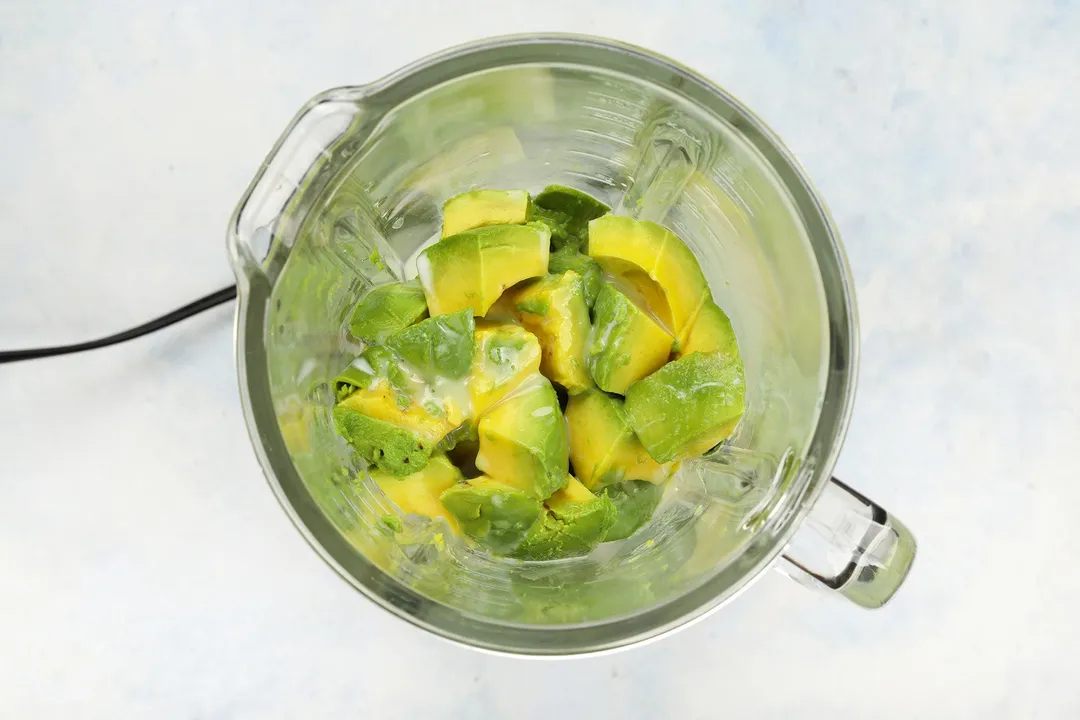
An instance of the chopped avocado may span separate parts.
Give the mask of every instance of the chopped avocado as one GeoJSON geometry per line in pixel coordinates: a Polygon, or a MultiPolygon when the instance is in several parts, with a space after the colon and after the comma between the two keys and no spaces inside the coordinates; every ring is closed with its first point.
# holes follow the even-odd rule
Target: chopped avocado
{"type": "Polygon", "coordinates": [[[530,198],[525,190],[477,190],[457,195],[447,200],[443,207],[443,238],[465,231],[485,226],[523,224],[530,219],[530,198]]]}
{"type": "Polygon", "coordinates": [[[599,263],[594,259],[581,253],[572,247],[565,247],[550,254],[548,269],[549,273],[558,275],[571,270],[581,275],[586,305],[591,309],[603,283],[603,275],[599,263]]]}
{"type": "MultiPolygon", "coordinates": [[[[335,401],[340,401],[358,389],[368,387],[374,379],[374,375],[351,363],[337,375],[333,382],[335,401]]],[[[364,362],[361,358],[357,358],[353,363],[364,362]]]]}
{"type": "Polygon", "coordinates": [[[531,221],[543,225],[550,231],[552,243],[556,248],[568,247],[574,250],[581,245],[580,235],[575,231],[570,216],[558,211],[533,206],[531,221]]]}
{"type": "Polygon", "coordinates": [[[565,186],[555,184],[547,186],[533,201],[538,216],[542,217],[545,213],[549,216],[557,219],[558,229],[552,231],[552,236],[556,249],[567,247],[583,248],[587,243],[587,229],[589,221],[599,217],[610,211],[610,207],[581,191],[565,186]]]}
{"type": "Polygon", "coordinates": [[[566,214],[583,224],[604,214],[610,212],[610,207],[584,192],[567,186],[556,184],[551,184],[544,188],[534,199],[534,204],[538,207],[561,212],[566,214]]]}
{"type": "Polygon", "coordinates": [[[420,279],[431,316],[436,316],[469,308],[482,317],[508,287],[522,280],[546,274],[549,255],[550,231],[544,227],[531,225],[498,225],[474,229],[444,238],[420,253],[417,262],[420,279]]]}
{"type": "Polygon", "coordinates": [[[540,371],[541,349],[536,337],[517,324],[482,325],[475,330],[475,350],[468,382],[474,417],[481,417],[489,408],[515,389],[527,378],[540,371]]]}
{"type": "Polygon", "coordinates": [[[482,264],[482,276],[485,298],[491,297],[493,303],[506,289],[522,280],[546,274],[550,251],[549,247],[550,233],[545,227],[531,223],[524,226],[495,226],[478,230],[480,253],[482,264]]]}
{"type": "Polygon", "coordinates": [[[617,514],[615,522],[604,537],[604,542],[625,539],[631,535],[649,520],[661,500],[664,490],[662,486],[638,480],[631,480],[604,487],[600,496],[610,499],[616,508],[617,514]]]}
{"type": "Polygon", "coordinates": [[[693,352],[710,352],[721,351],[737,355],[738,351],[736,338],[729,317],[711,299],[707,299],[695,319],[686,341],[681,350],[681,355],[687,355],[693,352]]]}
{"type": "Polygon", "coordinates": [[[552,381],[561,385],[573,394],[594,386],[585,364],[585,350],[590,328],[589,311],[585,301],[583,284],[579,275],[572,270],[560,275],[550,275],[530,281],[508,293],[514,305],[515,313],[522,325],[536,336],[542,349],[541,372],[552,381]]]}
{"type": "MultiPolygon", "coordinates": [[[[626,539],[647,548],[669,522],[662,517],[641,531],[661,502],[663,488],[683,459],[698,455],[730,435],[741,419],[745,401],[743,368],[731,322],[715,302],[694,253],[672,231],[653,223],[611,216],[606,205],[577,189],[552,184],[532,199],[524,190],[478,190],[451,197],[443,206],[443,236],[418,254],[416,280],[383,285],[369,291],[353,310],[348,329],[369,347],[334,379],[334,422],[339,434],[371,464],[370,475],[400,510],[374,518],[375,528],[413,555],[406,513],[444,519],[451,528],[492,553],[529,562],[513,564],[529,574],[547,567],[533,562],[585,556],[601,542],[626,539]]],[[[555,617],[587,618],[597,598],[567,599],[559,592],[555,617]]],[[[538,618],[551,616],[551,603],[542,598],[538,618]]],[[[584,558],[569,564],[598,567],[584,558]]],[[[376,251],[367,261],[383,265],[376,251]]]]}
{"type": "Polygon", "coordinates": [[[630,426],[625,413],[622,399],[597,390],[590,390],[571,398],[567,406],[566,415],[570,439],[570,459],[577,477],[590,490],[597,491],[607,485],[628,480],[639,480],[658,485],[667,480],[675,470],[671,463],[661,465],[652,458],[637,438],[630,426]]]}
{"type": "Polygon", "coordinates": [[[476,460],[477,468],[489,476],[520,489],[531,497],[542,500],[566,484],[568,462],[568,442],[565,421],[559,409],[557,396],[549,381],[541,375],[535,375],[512,394],[490,409],[479,421],[479,450],[476,460]]]}
{"type": "Polygon", "coordinates": [[[474,320],[471,309],[466,308],[457,312],[429,318],[391,334],[386,340],[386,344],[414,367],[427,382],[434,383],[437,378],[457,379],[466,376],[472,363],[474,347],[474,320]]]}
{"type": "Polygon", "coordinates": [[[587,366],[597,385],[607,392],[624,393],[631,384],[657,370],[668,360],[672,344],[672,337],[625,294],[609,283],[601,289],[593,309],[594,321],[589,338],[586,357],[587,366]]]}
{"type": "Polygon", "coordinates": [[[600,543],[616,521],[617,512],[614,503],[608,498],[595,496],[573,476],[568,476],[565,487],[554,493],[545,503],[546,510],[511,556],[525,560],[550,560],[587,554],[600,543]]]}
{"type": "Polygon", "coordinates": [[[424,407],[394,388],[385,377],[376,377],[368,387],[358,388],[338,403],[333,412],[335,423],[339,433],[356,448],[360,455],[383,470],[395,475],[405,475],[423,469],[433,449],[454,427],[454,418],[448,419],[448,413],[437,407],[424,407]]]}
{"type": "Polygon", "coordinates": [[[485,476],[481,476],[445,490],[441,496],[442,505],[458,521],[463,533],[494,553],[506,554],[517,548],[543,511],[541,502],[528,496],[519,489],[485,476]]]}
{"type": "Polygon", "coordinates": [[[350,408],[338,406],[334,408],[333,415],[336,429],[357,451],[363,458],[389,473],[395,475],[407,475],[417,467],[422,468],[427,464],[431,449],[417,435],[405,428],[380,420],[372,418],[350,408]]]}
{"type": "Polygon", "coordinates": [[[669,363],[648,377],[633,384],[626,392],[625,409],[631,426],[652,457],[660,463],[684,458],[703,452],[728,436],[737,424],[743,413],[745,388],[742,363],[738,355],[717,351],[712,353],[694,352],[669,363]]]}
{"type": "Polygon", "coordinates": [[[679,346],[684,341],[702,305],[709,296],[707,283],[693,252],[672,232],[655,223],[610,215],[589,222],[589,253],[610,273],[635,286],[648,303],[649,309],[675,337],[679,346]]]}
{"type": "Polygon", "coordinates": [[[417,383],[400,368],[401,360],[390,350],[381,346],[372,346],[348,366],[336,377],[334,383],[335,397],[339,402],[358,389],[371,387],[379,377],[385,379],[396,393],[396,398],[399,406],[406,408],[411,401],[410,395],[415,391],[417,383]]]}
{"type": "Polygon", "coordinates": [[[383,341],[387,335],[410,325],[426,316],[427,306],[422,287],[418,281],[394,283],[380,286],[369,291],[355,307],[350,324],[350,330],[353,335],[368,343],[378,343],[383,341]]]}
{"type": "MultiPolygon", "coordinates": [[[[464,480],[459,470],[443,455],[432,456],[426,466],[420,471],[401,477],[379,470],[370,471],[370,476],[391,501],[405,513],[419,515],[433,519],[444,518],[452,529],[457,531],[457,522],[453,514],[449,513],[440,501],[440,496],[449,488],[464,480]]],[[[396,532],[401,532],[401,524],[398,520],[396,532]]]]}
{"type": "Polygon", "coordinates": [[[434,316],[458,311],[470,306],[476,315],[483,315],[490,305],[483,297],[479,243],[476,231],[468,231],[441,240],[422,251],[417,258],[417,268],[430,314],[434,316]]]}

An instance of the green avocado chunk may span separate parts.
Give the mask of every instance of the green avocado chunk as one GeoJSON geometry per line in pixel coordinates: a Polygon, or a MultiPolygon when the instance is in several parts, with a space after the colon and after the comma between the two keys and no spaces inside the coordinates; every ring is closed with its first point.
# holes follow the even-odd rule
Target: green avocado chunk
{"type": "Polygon", "coordinates": [[[546,274],[550,251],[550,231],[540,224],[531,223],[524,225],[492,225],[465,231],[442,239],[422,251],[417,258],[417,268],[430,314],[436,316],[470,308],[476,316],[484,316],[506,289],[522,280],[546,274]]]}
{"type": "Polygon", "coordinates": [[[704,452],[730,435],[741,417],[744,409],[745,387],[742,362],[737,354],[721,351],[711,353],[695,352],[668,363],[654,373],[630,386],[626,393],[624,408],[631,426],[651,456],[660,463],[687,458],[704,452]]]}
{"type": "Polygon", "coordinates": [[[604,281],[601,268],[598,262],[592,258],[581,253],[573,247],[564,247],[550,254],[548,269],[550,274],[559,275],[569,271],[574,271],[580,276],[582,280],[586,305],[591,309],[594,305],[597,296],[604,281]]]}
{"type": "Polygon", "coordinates": [[[530,219],[531,207],[529,195],[525,190],[476,190],[457,195],[447,200],[443,207],[443,238],[468,230],[491,225],[523,224],[530,219]]]}
{"type": "Polygon", "coordinates": [[[480,471],[502,482],[517,488],[535,499],[543,500],[565,485],[569,460],[568,439],[566,424],[558,403],[558,398],[550,382],[537,373],[485,414],[479,421],[479,449],[475,462],[480,471]]]}
{"type": "Polygon", "coordinates": [[[427,382],[433,383],[439,378],[459,379],[468,374],[473,359],[475,322],[470,307],[457,312],[429,318],[391,334],[385,343],[414,367],[427,382]]]}
{"type": "Polygon", "coordinates": [[[601,496],[609,499],[615,506],[617,513],[616,519],[604,538],[604,542],[625,539],[631,535],[648,521],[659,504],[664,491],[663,486],[637,480],[631,480],[607,486],[601,491],[601,496]]]}
{"type": "Polygon", "coordinates": [[[495,553],[507,555],[519,546],[542,512],[542,504],[518,489],[485,476],[454,486],[444,491],[440,498],[443,505],[458,522],[463,532],[482,546],[495,553]]]}
{"type": "Polygon", "coordinates": [[[433,447],[426,445],[423,439],[408,429],[385,421],[373,418],[348,407],[338,406],[333,409],[333,417],[337,431],[355,448],[360,455],[383,471],[398,476],[405,476],[422,469],[426,466],[433,447]]]}
{"type": "Polygon", "coordinates": [[[533,199],[534,211],[534,219],[548,225],[552,232],[552,243],[556,250],[567,246],[580,249],[587,246],[588,234],[587,229],[589,221],[599,217],[610,211],[610,207],[581,191],[566,186],[554,184],[548,186],[533,199]]]}
{"type": "Polygon", "coordinates": [[[558,275],[549,275],[524,283],[507,293],[508,300],[513,304],[515,316],[524,328],[536,336],[542,349],[541,373],[573,394],[595,386],[585,365],[585,349],[590,329],[589,311],[584,295],[584,287],[579,275],[574,270],[558,275]]]}
{"type": "Polygon", "coordinates": [[[711,299],[707,299],[703,304],[692,326],[685,343],[681,350],[681,355],[688,355],[694,352],[713,352],[719,350],[738,355],[738,346],[734,331],[730,320],[724,311],[717,306],[711,299]]]}
{"type": "Polygon", "coordinates": [[[357,389],[369,387],[378,378],[386,378],[398,395],[398,405],[407,406],[410,401],[410,393],[413,383],[409,377],[401,368],[401,359],[385,346],[374,346],[369,348],[338,374],[334,381],[335,399],[340,402],[357,389]]]}
{"type": "Polygon", "coordinates": [[[336,404],[333,415],[337,430],[368,462],[394,475],[406,475],[423,470],[431,453],[462,420],[453,405],[433,398],[424,401],[425,383],[402,370],[403,360],[387,347],[375,346],[368,349],[335,379],[336,404]]]}
{"type": "Polygon", "coordinates": [[[675,472],[675,464],[658,464],[638,440],[628,422],[621,398],[596,390],[592,390],[571,397],[565,411],[570,439],[570,459],[577,477],[590,490],[597,493],[606,485],[619,483],[625,480],[641,480],[657,485],[664,483],[675,472]]]}
{"type": "Polygon", "coordinates": [[[422,287],[417,279],[409,282],[394,283],[373,288],[359,301],[354,310],[350,323],[350,330],[353,335],[371,344],[382,342],[387,335],[406,327],[421,319],[427,315],[427,306],[422,287]]]}
{"type": "Polygon", "coordinates": [[[609,283],[602,288],[594,306],[594,320],[590,333],[586,356],[586,364],[597,385],[604,391],[623,394],[631,384],[657,370],[668,360],[673,338],[626,295],[609,283]]]}
{"type": "Polygon", "coordinates": [[[575,478],[569,476],[566,486],[551,496],[545,503],[546,511],[529,531],[519,546],[510,554],[514,557],[525,560],[550,560],[587,554],[600,543],[616,521],[617,510],[613,502],[606,497],[595,496],[575,478]]]}

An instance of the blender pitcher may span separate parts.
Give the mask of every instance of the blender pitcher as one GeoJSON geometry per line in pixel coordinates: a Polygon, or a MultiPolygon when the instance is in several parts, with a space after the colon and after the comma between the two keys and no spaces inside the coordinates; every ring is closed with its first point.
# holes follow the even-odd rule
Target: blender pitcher
{"type": "Polygon", "coordinates": [[[366,596],[412,623],[458,642],[498,651],[551,655],[587,652],[628,645],[684,624],[730,599],[771,564],[805,584],[834,591],[865,608],[881,607],[902,583],[915,554],[915,542],[905,527],[873,502],[830,476],[849,420],[855,385],[857,333],[852,283],[835,228],[820,198],[787,150],[763,123],[720,88],[679,65],[638,48],[583,36],[520,36],[483,41],[434,55],[372,84],[331,90],[316,97],[297,115],[263,164],[231,220],[227,244],[239,286],[237,354],[242,400],[253,445],[272,488],[294,523],[328,563],[366,596]],[[731,317],[745,364],[747,410],[733,437],[702,458],[683,462],[650,522],[627,540],[602,545],[587,557],[540,563],[497,558],[472,548],[438,521],[404,515],[390,528],[385,518],[401,514],[368,477],[366,467],[334,431],[332,380],[363,348],[348,332],[349,312],[372,286],[416,276],[416,254],[440,236],[441,204],[451,196],[475,188],[538,190],[551,182],[579,188],[613,207],[613,212],[663,224],[685,241],[698,257],[716,301],[731,317]]]}

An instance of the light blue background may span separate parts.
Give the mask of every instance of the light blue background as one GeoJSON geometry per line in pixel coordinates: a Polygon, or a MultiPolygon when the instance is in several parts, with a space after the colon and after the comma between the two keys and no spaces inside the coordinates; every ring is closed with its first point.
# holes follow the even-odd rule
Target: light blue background
{"type": "Polygon", "coordinates": [[[267,490],[243,427],[233,367],[230,310],[220,309],[145,340],[89,355],[0,368],[0,715],[5,717],[180,718],[679,717],[1076,717],[1080,712],[1079,572],[1075,547],[1080,434],[1080,4],[1074,2],[667,2],[477,2],[207,2],[187,4],[0,0],[0,348],[67,342],[126,328],[230,282],[223,244],[225,221],[260,161],[298,106],[321,88],[365,82],[443,46],[492,34],[550,29],[602,34],[650,47],[701,71],[742,98],[779,132],[817,181],[845,238],[857,286],[863,332],[860,393],[838,474],[901,516],[919,537],[920,554],[907,586],[885,611],[863,612],[770,575],[722,612],[666,640],[610,656],[563,662],[511,661],[448,645],[387,616],[347,587],[308,549],[267,490]]]}

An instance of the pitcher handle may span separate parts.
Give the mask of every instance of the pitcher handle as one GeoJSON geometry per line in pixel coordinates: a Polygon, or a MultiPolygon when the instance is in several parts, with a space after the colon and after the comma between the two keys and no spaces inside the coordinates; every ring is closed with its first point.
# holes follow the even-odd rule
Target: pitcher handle
{"type": "Polygon", "coordinates": [[[320,173],[321,169],[331,167],[332,153],[339,152],[347,156],[366,140],[368,130],[376,125],[382,114],[366,101],[373,92],[374,85],[335,88],[319,94],[304,106],[281,135],[260,167],[230,219],[227,241],[230,260],[242,292],[250,280],[260,276],[276,235],[282,231],[276,224],[290,219],[282,217],[298,190],[303,186],[310,195],[334,178],[329,172],[320,173]],[[347,148],[339,142],[346,137],[350,138],[347,148]]]}
{"type": "Polygon", "coordinates": [[[880,608],[896,593],[908,574],[916,553],[916,541],[906,526],[870,499],[835,478],[831,478],[822,495],[812,508],[802,527],[786,550],[778,569],[804,586],[831,591],[843,596],[861,607],[872,609],[880,608]]]}

